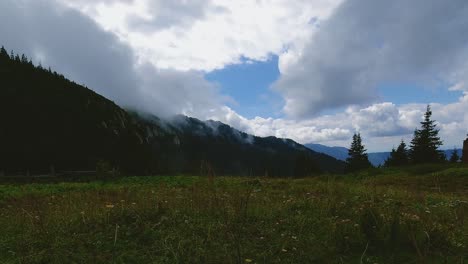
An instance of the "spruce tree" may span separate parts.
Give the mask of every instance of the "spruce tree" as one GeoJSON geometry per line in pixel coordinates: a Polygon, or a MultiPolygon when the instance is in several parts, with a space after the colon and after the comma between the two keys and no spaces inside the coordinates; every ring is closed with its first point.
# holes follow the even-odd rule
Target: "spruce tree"
{"type": "Polygon", "coordinates": [[[400,144],[397,148],[396,150],[393,148],[389,158],[385,161],[385,165],[386,167],[395,166],[404,166],[408,164],[409,160],[408,155],[408,151],[405,142],[402,140],[400,144]]]}
{"type": "Polygon", "coordinates": [[[412,140],[409,154],[410,158],[410,161],[414,164],[428,163],[441,162],[445,161],[445,155],[440,151],[438,149],[443,143],[438,135],[439,131],[436,127],[435,121],[431,119],[432,112],[429,104],[424,115],[424,119],[421,123],[421,129],[416,129],[412,140]]]}
{"type": "Polygon", "coordinates": [[[28,61],[27,57],[23,54],[21,57],[21,63],[26,64],[28,63],[28,61]]]}
{"type": "Polygon", "coordinates": [[[455,147],[451,153],[450,160],[449,158],[450,163],[457,163],[460,159],[460,155],[459,157],[458,152],[456,148],[455,147]]]}
{"type": "Polygon", "coordinates": [[[9,60],[9,56],[8,53],[4,47],[2,46],[0,50],[0,55],[3,59],[7,59],[8,58],[9,60]]]}
{"type": "Polygon", "coordinates": [[[371,168],[372,166],[368,159],[368,154],[367,156],[366,150],[363,144],[362,143],[362,139],[360,133],[354,133],[353,138],[350,149],[348,150],[348,154],[346,171],[348,172],[352,172],[364,169],[371,168]]]}

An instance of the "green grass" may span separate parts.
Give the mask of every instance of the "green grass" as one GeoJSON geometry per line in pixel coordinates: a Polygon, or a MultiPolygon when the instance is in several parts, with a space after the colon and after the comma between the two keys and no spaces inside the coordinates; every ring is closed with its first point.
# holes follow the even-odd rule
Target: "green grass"
{"type": "Polygon", "coordinates": [[[243,178],[231,177],[129,177],[107,182],[13,185],[0,185],[0,263],[380,263],[465,263],[468,259],[468,168],[440,168],[436,170],[421,169],[424,173],[418,174],[416,168],[395,170],[373,170],[356,175],[338,176],[327,175],[302,179],[243,178]]]}

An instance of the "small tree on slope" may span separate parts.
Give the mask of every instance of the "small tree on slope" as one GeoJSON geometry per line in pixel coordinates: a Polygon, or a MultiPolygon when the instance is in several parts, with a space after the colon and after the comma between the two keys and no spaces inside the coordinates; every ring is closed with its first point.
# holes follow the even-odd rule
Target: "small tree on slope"
{"type": "Polygon", "coordinates": [[[348,154],[346,171],[348,172],[352,172],[372,167],[371,163],[369,162],[365,147],[362,144],[362,139],[360,133],[354,133],[353,138],[350,149],[348,150],[348,154]]]}
{"type": "Polygon", "coordinates": [[[395,151],[395,149],[392,149],[392,151],[389,157],[385,162],[385,166],[387,167],[394,166],[403,166],[407,165],[409,161],[408,158],[408,150],[407,150],[405,142],[402,140],[400,144],[395,151]]]}

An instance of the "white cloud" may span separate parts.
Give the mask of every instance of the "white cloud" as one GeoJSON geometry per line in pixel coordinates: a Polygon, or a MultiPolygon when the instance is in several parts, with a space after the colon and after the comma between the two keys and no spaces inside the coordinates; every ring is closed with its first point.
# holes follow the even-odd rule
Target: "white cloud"
{"type": "Polygon", "coordinates": [[[291,53],[317,28],[309,22],[325,19],[342,0],[300,0],[296,1],[280,0],[264,0],[260,1],[242,0],[215,0],[211,1],[199,0],[194,1],[178,0],[171,1],[155,0],[138,0],[132,1],[116,0],[100,1],[96,3],[86,0],[76,1],[56,0],[63,1],[87,14],[104,28],[116,34],[136,51],[140,58],[152,62],[156,67],[180,70],[196,70],[209,71],[222,68],[229,64],[239,63],[241,57],[259,61],[266,60],[270,54],[291,53]]]}
{"type": "MultiPolygon", "coordinates": [[[[272,136],[290,138],[301,143],[319,143],[331,146],[338,146],[349,147],[353,132],[359,132],[363,135],[365,144],[370,151],[389,151],[393,147],[397,146],[402,138],[409,144],[413,134],[414,129],[419,128],[426,108],[426,104],[407,104],[399,106],[388,102],[374,104],[363,109],[356,106],[348,107],[346,111],[331,115],[325,115],[305,120],[300,120],[265,118],[258,117],[251,119],[244,118],[226,106],[210,118],[230,124],[234,127],[258,136],[272,136]]],[[[437,122],[440,135],[444,142],[444,148],[460,147],[468,127],[468,115],[466,111],[468,107],[468,94],[466,94],[457,102],[445,105],[435,103],[431,104],[433,112],[433,117],[437,122]]]]}

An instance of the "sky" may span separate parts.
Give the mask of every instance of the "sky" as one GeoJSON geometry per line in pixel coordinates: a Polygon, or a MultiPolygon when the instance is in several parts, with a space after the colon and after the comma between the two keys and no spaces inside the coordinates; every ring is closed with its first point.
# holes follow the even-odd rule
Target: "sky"
{"type": "Polygon", "coordinates": [[[401,139],[409,141],[422,118],[427,104],[431,105],[445,148],[460,147],[468,131],[468,3],[464,0],[393,0],[295,0],[24,0],[2,0],[0,4],[0,45],[26,55],[109,98],[124,107],[155,114],[162,117],[183,114],[206,120],[218,120],[250,134],[291,138],[300,143],[318,143],[331,146],[349,146],[353,133],[360,132],[368,151],[387,151],[398,145],[401,139]]]}

